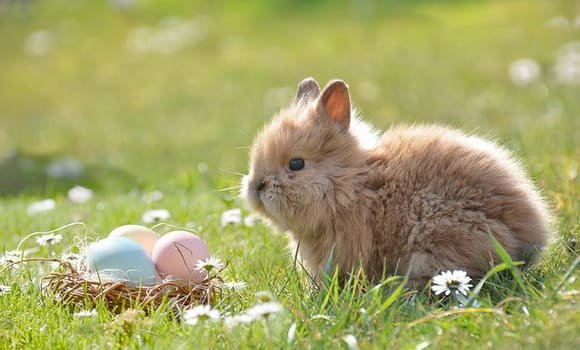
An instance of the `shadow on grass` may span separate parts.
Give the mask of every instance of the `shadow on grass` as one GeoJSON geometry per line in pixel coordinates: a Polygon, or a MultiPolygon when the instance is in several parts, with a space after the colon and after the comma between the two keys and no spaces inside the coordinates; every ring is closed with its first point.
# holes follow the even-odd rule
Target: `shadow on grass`
{"type": "Polygon", "coordinates": [[[138,185],[135,177],[124,170],[99,164],[84,164],[79,160],[69,156],[56,154],[25,154],[15,150],[0,160],[0,197],[13,196],[22,194],[52,196],[59,193],[65,193],[72,187],[76,185],[84,186],[93,190],[114,189],[132,189],[138,185]]]}

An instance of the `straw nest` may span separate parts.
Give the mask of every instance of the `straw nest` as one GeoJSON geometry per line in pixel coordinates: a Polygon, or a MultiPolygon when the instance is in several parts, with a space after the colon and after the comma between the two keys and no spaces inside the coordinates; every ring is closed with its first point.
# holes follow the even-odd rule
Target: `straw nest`
{"type": "Polygon", "coordinates": [[[106,308],[114,312],[119,312],[130,307],[138,307],[147,312],[157,309],[163,303],[170,307],[173,311],[177,312],[193,305],[206,304],[213,304],[221,293],[223,281],[217,274],[213,275],[198,283],[175,280],[165,280],[155,285],[147,286],[132,286],[125,281],[101,281],[92,276],[77,270],[71,263],[54,259],[53,261],[59,263],[62,268],[60,272],[51,272],[48,276],[43,278],[43,288],[58,302],[70,305],[76,305],[83,309],[94,308],[98,303],[102,303],[106,308]]]}

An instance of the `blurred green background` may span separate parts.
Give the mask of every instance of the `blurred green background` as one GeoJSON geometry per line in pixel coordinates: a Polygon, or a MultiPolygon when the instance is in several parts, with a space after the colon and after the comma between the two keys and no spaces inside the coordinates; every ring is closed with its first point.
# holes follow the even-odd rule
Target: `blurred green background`
{"type": "Polygon", "coordinates": [[[576,1],[376,1],[370,0],[314,1],[266,0],[230,1],[124,0],[99,1],[65,0],[40,1],[0,0],[0,195],[55,196],[78,182],[102,192],[164,187],[191,189],[199,184],[198,165],[204,163],[216,187],[236,184],[239,174],[246,171],[247,149],[257,129],[292,98],[296,84],[305,77],[314,76],[323,84],[331,78],[341,78],[349,83],[354,103],[359,106],[364,117],[383,129],[396,122],[434,122],[448,124],[494,137],[517,153],[545,189],[563,192],[558,176],[568,179],[577,170],[580,104],[578,59],[566,68],[571,81],[562,80],[556,68],[564,51],[578,50],[580,31],[580,4],[576,1]],[[51,166],[65,166],[64,174],[54,176],[46,169],[51,166]],[[524,57],[531,62],[517,64],[524,57]]]}

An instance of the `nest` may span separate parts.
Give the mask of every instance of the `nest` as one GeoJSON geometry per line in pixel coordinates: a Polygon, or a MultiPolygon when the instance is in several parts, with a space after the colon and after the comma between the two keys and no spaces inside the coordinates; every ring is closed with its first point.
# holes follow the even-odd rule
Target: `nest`
{"type": "Polygon", "coordinates": [[[43,288],[58,302],[70,305],[75,305],[82,309],[91,309],[101,302],[109,311],[118,312],[130,307],[138,307],[147,312],[157,309],[163,304],[177,312],[193,305],[208,304],[213,304],[221,292],[222,279],[218,275],[210,276],[199,283],[175,280],[165,280],[155,285],[147,286],[132,286],[124,281],[99,281],[80,272],[69,262],[56,260],[64,270],[63,272],[53,272],[43,279],[43,288]]]}

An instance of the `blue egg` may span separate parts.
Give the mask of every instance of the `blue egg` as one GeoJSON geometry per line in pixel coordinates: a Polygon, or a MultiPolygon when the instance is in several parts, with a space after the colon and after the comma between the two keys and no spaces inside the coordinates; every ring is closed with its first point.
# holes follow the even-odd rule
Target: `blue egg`
{"type": "Polygon", "coordinates": [[[88,248],[87,257],[90,271],[94,273],[98,273],[101,278],[105,279],[126,280],[135,284],[150,285],[155,283],[157,278],[155,265],[143,247],[133,241],[123,237],[109,237],[91,244],[88,248]]]}

